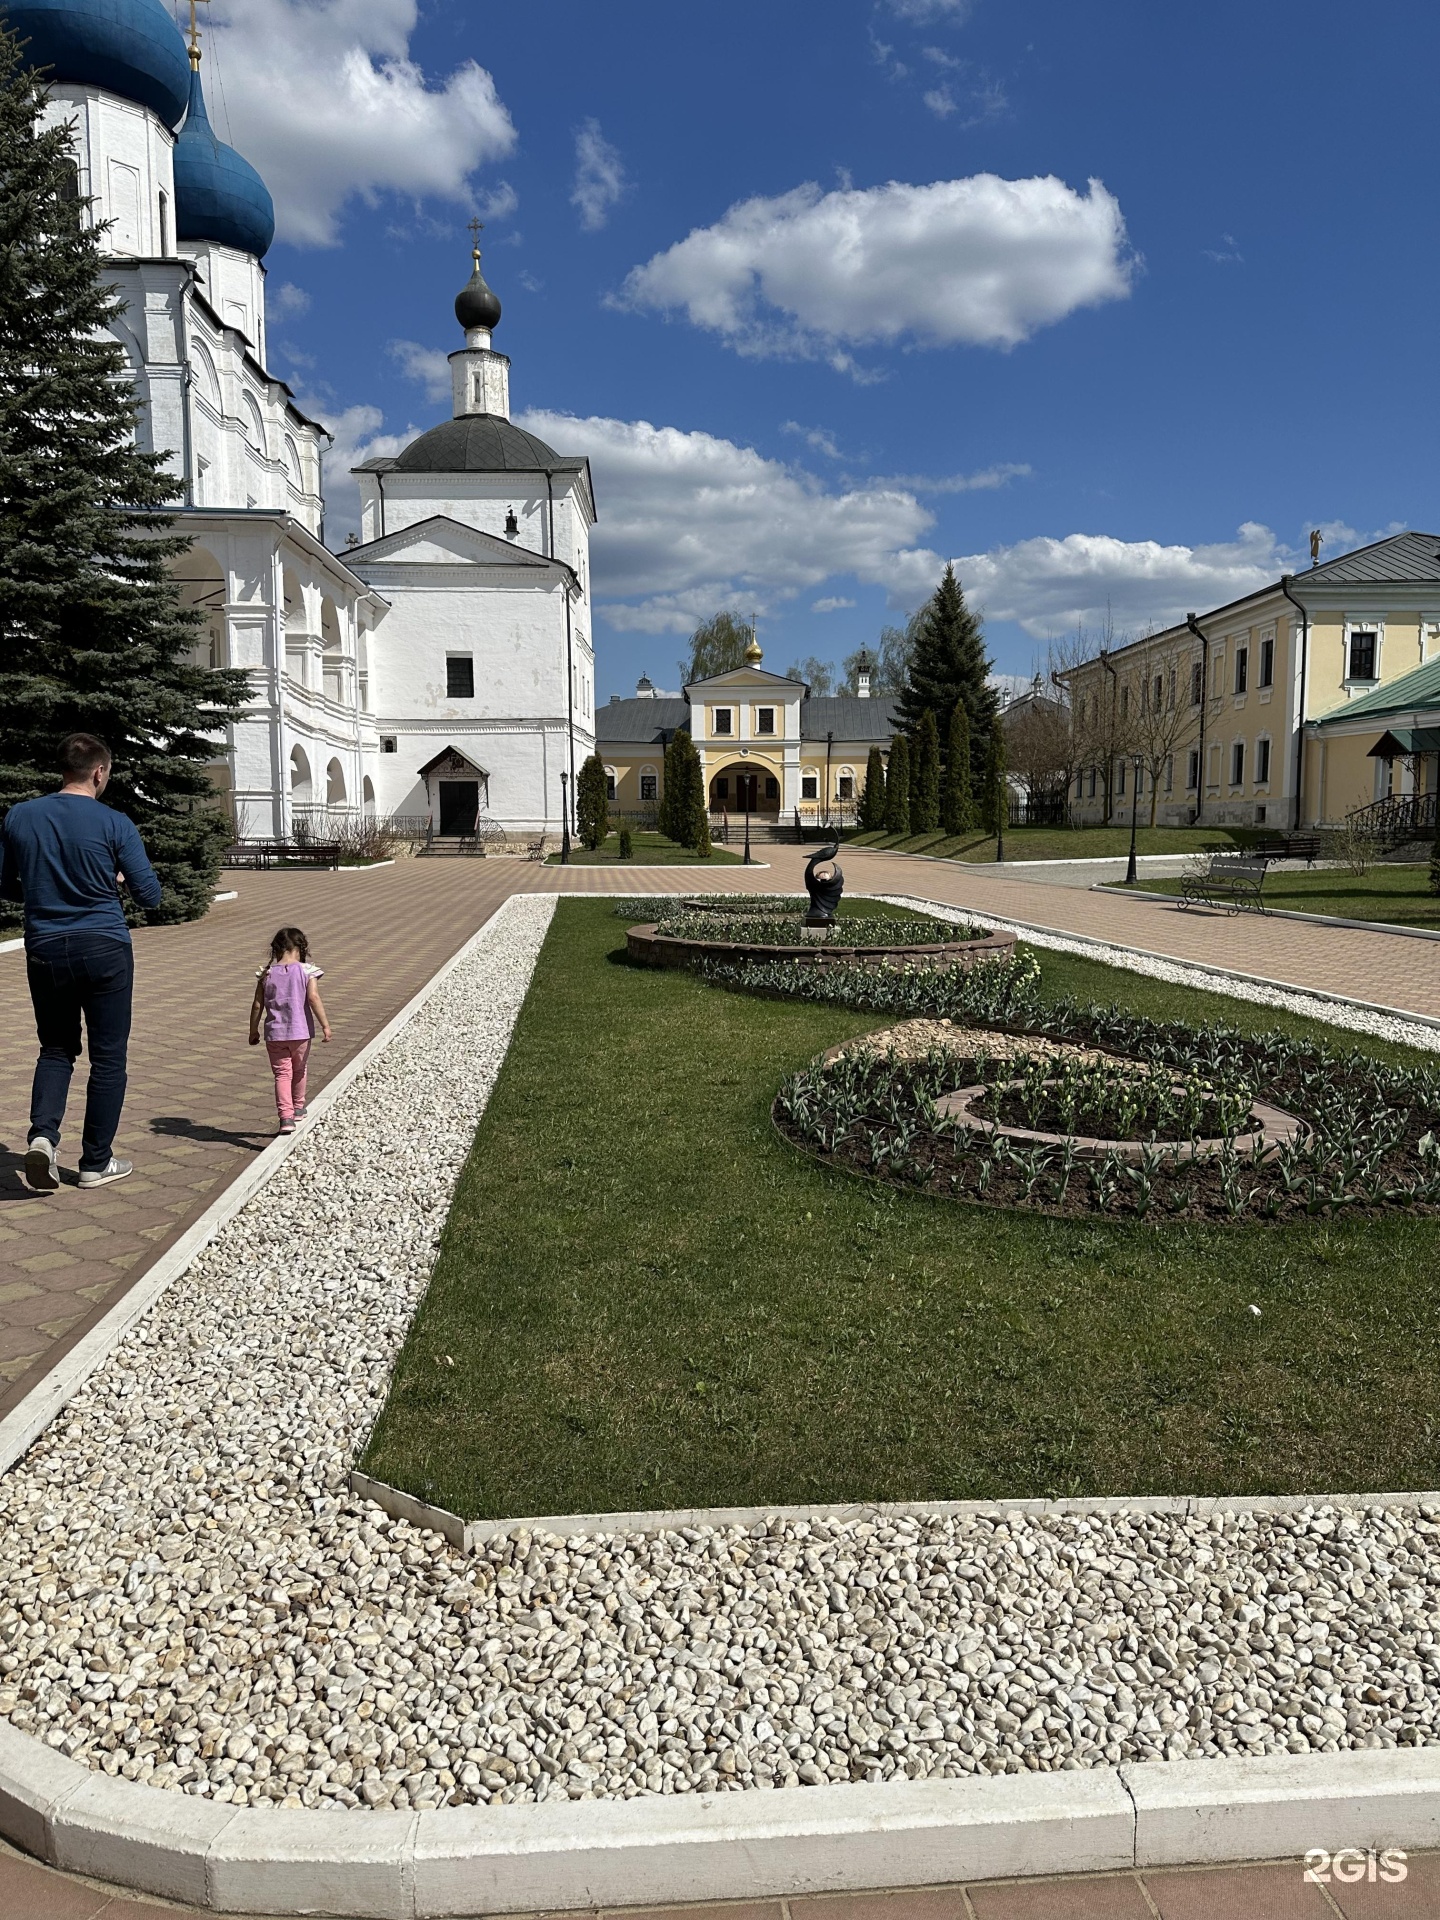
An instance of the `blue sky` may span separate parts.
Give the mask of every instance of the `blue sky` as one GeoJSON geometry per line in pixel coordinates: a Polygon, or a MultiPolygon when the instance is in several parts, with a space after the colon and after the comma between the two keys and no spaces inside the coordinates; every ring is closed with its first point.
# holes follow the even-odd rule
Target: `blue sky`
{"type": "Polygon", "coordinates": [[[842,656],[922,599],[946,558],[955,558],[1001,671],[1025,672],[1078,621],[1129,630],[1222,602],[1307,559],[1306,529],[1326,529],[1326,556],[1397,526],[1435,525],[1432,420],[1437,308],[1433,103],[1440,30],[1433,8],[1217,1],[1198,13],[1126,0],[1086,6],[1013,0],[734,1],[722,10],[651,0],[482,8],[454,0],[212,0],[211,113],[268,177],[284,234],[270,256],[273,364],[337,434],[331,530],[337,545],[349,510],[344,470],[357,450],[387,450],[448,413],[434,377],[458,338],[450,303],[466,275],[470,212],[488,213],[484,266],[506,309],[495,343],[511,355],[513,410],[563,450],[592,455],[601,517],[594,544],[599,693],[629,692],[642,669],[669,687],[693,620],[721,606],[757,612],[768,665],[842,656]]]}

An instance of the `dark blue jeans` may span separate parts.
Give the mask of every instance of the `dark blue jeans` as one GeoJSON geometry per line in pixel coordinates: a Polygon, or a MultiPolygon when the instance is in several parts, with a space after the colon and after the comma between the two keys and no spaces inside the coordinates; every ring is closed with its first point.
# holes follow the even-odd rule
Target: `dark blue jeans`
{"type": "Polygon", "coordinates": [[[79,934],[46,936],[27,947],[27,971],[40,1048],[33,1084],[29,1141],[44,1137],[58,1146],[74,1065],[80,1053],[83,1017],[90,1064],[80,1163],[81,1171],[99,1171],[108,1164],[127,1088],[127,1048],[132,1016],[133,954],[129,942],[112,936],[79,934]]]}

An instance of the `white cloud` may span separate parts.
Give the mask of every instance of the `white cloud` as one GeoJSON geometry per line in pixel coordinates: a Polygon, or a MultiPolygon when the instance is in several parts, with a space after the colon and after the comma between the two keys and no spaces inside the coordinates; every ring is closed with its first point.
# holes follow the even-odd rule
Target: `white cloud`
{"type": "Polygon", "coordinates": [[[267,292],[266,309],[269,318],[274,321],[302,315],[308,311],[312,303],[310,293],[293,283],[284,282],[267,292]]]}
{"type": "Polygon", "coordinates": [[[962,23],[972,10],[974,0],[889,0],[890,10],[902,19],[918,22],[942,19],[954,24],[962,23]]]}
{"type": "Polygon", "coordinates": [[[925,92],[922,97],[924,105],[938,117],[945,118],[957,111],[957,104],[948,84],[943,84],[939,87],[925,92]]]}
{"type": "Polygon", "coordinates": [[[597,232],[606,225],[610,211],[623,195],[627,182],[619,151],[604,138],[598,120],[590,117],[575,133],[576,173],[570,202],[579,210],[582,229],[597,232]]]}
{"type": "Polygon", "coordinates": [[[279,234],[298,245],[337,245],[340,214],[352,194],[372,205],[384,193],[466,200],[475,169],[512,151],[517,135],[489,72],[467,60],[436,85],[409,55],[418,16],[417,0],[214,0],[204,69],[212,117],[263,175],[275,200],[279,234]]]}
{"type": "Polygon", "coordinates": [[[857,604],[855,599],[843,596],[826,596],[812,603],[811,611],[818,614],[824,614],[836,611],[854,608],[857,604]]]}
{"type": "Polygon", "coordinates": [[[435,401],[452,399],[452,376],[447,353],[443,349],[431,348],[410,340],[396,339],[389,342],[389,351],[398,362],[406,376],[423,384],[428,398],[435,401]]]}
{"type": "Polygon", "coordinates": [[[1104,620],[1108,609],[1118,630],[1173,623],[1190,610],[1203,611],[1252,593],[1295,564],[1293,553],[1265,526],[1247,521],[1233,541],[1193,547],[1078,533],[1061,538],[1039,537],[954,559],[968,599],[991,619],[1015,621],[1031,636],[1046,640],[1104,620]]]}
{"type": "Polygon", "coordinates": [[[322,399],[297,395],[297,404],[306,415],[322,423],[332,436],[332,443],[323,449],[326,540],[333,550],[342,551],[345,536],[359,527],[359,492],[349,470],[367,458],[396,455],[420,429],[412,427],[399,434],[382,433],[383,415],[377,407],[359,404],[334,413],[322,399]]]}
{"type": "Polygon", "coordinates": [[[1010,181],[984,174],[920,186],[899,183],[824,193],[812,182],[779,196],[739,202],[714,226],[698,229],[627,276],[620,304],[680,313],[745,354],[818,355],[849,368],[848,345],[910,341],[931,347],[964,343],[1008,348],[1080,308],[1127,297],[1134,269],[1119,204],[1097,179],[1082,194],[1053,176],[1010,181]]]}
{"type": "Polygon", "coordinates": [[[808,446],[832,460],[839,460],[844,457],[832,431],[821,427],[808,427],[791,419],[782,423],[781,431],[802,438],[808,446]]]}
{"type": "Polygon", "coordinates": [[[519,201],[518,193],[508,181],[502,181],[481,199],[477,208],[478,217],[485,223],[497,223],[507,219],[518,209],[519,201]]]}
{"type": "Polygon", "coordinates": [[[958,474],[946,476],[903,475],[888,476],[871,484],[891,486],[919,493],[951,494],[964,492],[997,490],[1007,485],[1012,479],[1029,477],[1033,470],[1027,463],[999,463],[970,474],[958,474]]]}
{"type": "Polygon", "coordinates": [[[619,630],[684,634],[719,606],[738,606],[761,613],[838,575],[885,587],[898,605],[913,606],[932,590],[944,566],[937,554],[921,543],[934,518],[911,492],[872,482],[832,490],[810,475],[713,434],[656,425],[531,410],[519,423],[563,452],[588,454],[594,470],[599,518],[593,541],[594,582],[605,620],[619,630]]]}

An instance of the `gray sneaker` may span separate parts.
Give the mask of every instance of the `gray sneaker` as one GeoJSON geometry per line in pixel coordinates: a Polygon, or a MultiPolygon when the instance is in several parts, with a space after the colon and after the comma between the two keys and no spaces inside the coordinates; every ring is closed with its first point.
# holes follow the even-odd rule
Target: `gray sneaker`
{"type": "Polygon", "coordinates": [[[45,1137],[37,1137],[29,1142],[24,1160],[24,1173],[28,1186],[35,1192],[49,1192],[58,1190],[60,1182],[57,1164],[57,1147],[45,1137]]]}
{"type": "Polygon", "coordinates": [[[104,1168],[96,1170],[82,1170],[79,1175],[79,1184],[81,1188],[94,1188],[109,1184],[129,1176],[134,1171],[133,1162],[113,1156],[104,1168]]]}

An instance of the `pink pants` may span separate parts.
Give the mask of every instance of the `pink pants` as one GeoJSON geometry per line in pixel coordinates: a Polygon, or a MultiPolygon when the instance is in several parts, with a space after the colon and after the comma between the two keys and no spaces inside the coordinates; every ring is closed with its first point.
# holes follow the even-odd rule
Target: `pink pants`
{"type": "Polygon", "coordinates": [[[267,1041],[266,1048],[275,1082],[276,1103],[280,1119],[286,1121],[294,1120],[295,1110],[306,1104],[307,1066],[311,1042],[307,1040],[267,1041]]]}

